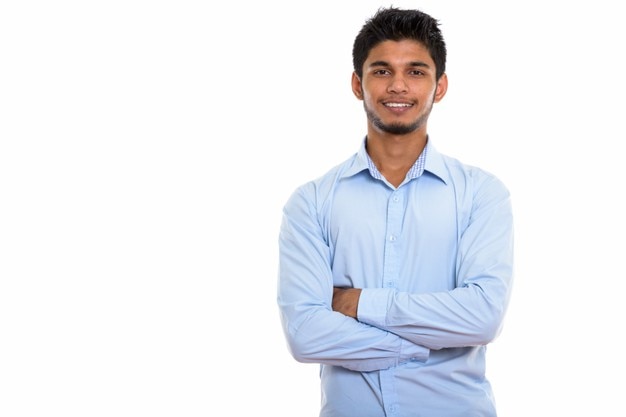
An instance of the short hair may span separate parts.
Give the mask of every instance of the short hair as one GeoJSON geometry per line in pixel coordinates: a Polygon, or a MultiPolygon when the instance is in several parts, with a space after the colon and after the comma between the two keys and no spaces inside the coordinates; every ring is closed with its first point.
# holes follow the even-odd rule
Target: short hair
{"type": "Polygon", "coordinates": [[[372,49],[380,43],[387,40],[399,41],[407,39],[419,42],[427,48],[435,64],[436,76],[437,81],[445,72],[447,50],[443,36],[439,28],[439,21],[431,16],[418,10],[406,10],[393,7],[381,8],[365,23],[356,37],[353,46],[353,61],[354,71],[362,79],[364,63],[372,49]]]}

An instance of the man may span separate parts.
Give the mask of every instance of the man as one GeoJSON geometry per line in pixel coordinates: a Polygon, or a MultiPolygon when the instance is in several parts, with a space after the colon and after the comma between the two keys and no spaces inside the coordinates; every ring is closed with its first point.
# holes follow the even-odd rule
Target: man
{"type": "Polygon", "coordinates": [[[438,152],[427,134],[427,121],[433,105],[444,97],[448,86],[445,70],[446,48],[437,20],[421,11],[394,8],[380,9],[363,27],[354,41],[352,91],[362,101],[367,117],[367,134],[356,154],[321,177],[298,188],[286,203],[279,238],[280,266],[278,288],[278,303],[288,347],[297,361],[321,364],[321,416],[365,417],[369,416],[492,417],[497,415],[490,385],[485,376],[485,346],[499,334],[510,295],[513,265],[513,223],[509,192],[495,176],[438,152]]]}

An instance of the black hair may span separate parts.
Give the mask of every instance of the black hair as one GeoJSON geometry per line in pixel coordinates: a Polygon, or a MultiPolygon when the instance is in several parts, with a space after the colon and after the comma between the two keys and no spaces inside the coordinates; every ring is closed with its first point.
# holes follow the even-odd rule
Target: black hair
{"type": "Polygon", "coordinates": [[[439,21],[431,16],[418,10],[406,10],[393,7],[379,9],[374,16],[367,20],[356,37],[353,46],[353,64],[355,73],[361,78],[363,74],[363,65],[373,47],[384,41],[389,40],[398,41],[406,39],[418,41],[427,48],[435,64],[437,81],[445,71],[447,49],[443,36],[439,28],[439,21]]]}

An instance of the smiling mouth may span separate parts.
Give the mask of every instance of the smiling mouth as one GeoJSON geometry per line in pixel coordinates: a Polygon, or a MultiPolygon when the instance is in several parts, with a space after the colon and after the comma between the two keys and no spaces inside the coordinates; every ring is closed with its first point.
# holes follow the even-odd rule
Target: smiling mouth
{"type": "Polygon", "coordinates": [[[388,103],[384,103],[385,108],[386,107],[395,108],[406,108],[411,107],[414,105],[410,103],[402,103],[390,102],[388,103]]]}

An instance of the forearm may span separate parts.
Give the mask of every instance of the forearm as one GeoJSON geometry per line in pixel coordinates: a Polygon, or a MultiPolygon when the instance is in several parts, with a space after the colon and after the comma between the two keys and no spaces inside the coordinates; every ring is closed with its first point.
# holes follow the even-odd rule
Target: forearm
{"type": "Polygon", "coordinates": [[[283,327],[290,350],[295,359],[301,362],[312,363],[318,363],[339,366],[358,371],[371,371],[385,369],[410,360],[424,361],[428,358],[429,350],[421,346],[416,345],[390,332],[358,322],[354,319],[330,310],[326,307],[319,307],[289,306],[281,304],[281,311],[283,327]]]}
{"type": "Polygon", "coordinates": [[[505,307],[495,305],[486,299],[484,289],[475,285],[449,292],[421,294],[402,293],[386,289],[376,289],[334,288],[333,297],[333,310],[380,329],[388,331],[400,336],[415,344],[427,346],[432,349],[440,349],[446,347],[460,347],[486,344],[496,337],[502,321],[505,307]],[[361,314],[357,313],[360,299],[362,304],[361,314]]]}
{"type": "Polygon", "coordinates": [[[362,306],[358,319],[363,322],[398,335],[414,343],[435,349],[483,345],[492,341],[500,330],[506,309],[506,301],[495,301],[481,288],[474,285],[446,292],[436,293],[413,294],[384,289],[364,290],[361,295],[362,306]]]}
{"type": "Polygon", "coordinates": [[[349,317],[357,318],[358,314],[358,306],[361,290],[358,288],[348,288],[334,287],[333,292],[332,309],[349,317]]]}
{"type": "Polygon", "coordinates": [[[412,343],[388,331],[359,322],[353,318],[332,310],[332,278],[329,270],[320,269],[310,275],[305,271],[311,271],[312,266],[303,270],[298,264],[293,262],[290,255],[293,245],[284,245],[281,257],[278,302],[284,333],[292,356],[300,362],[324,364],[338,366],[357,371],[372,371],[386,369],[410,360],[427,361],[429,349],[412,343]]]}

